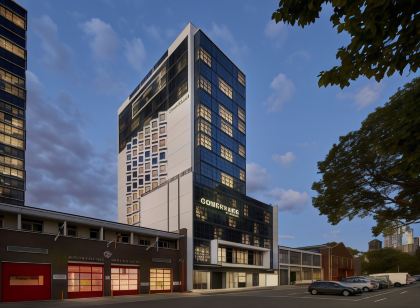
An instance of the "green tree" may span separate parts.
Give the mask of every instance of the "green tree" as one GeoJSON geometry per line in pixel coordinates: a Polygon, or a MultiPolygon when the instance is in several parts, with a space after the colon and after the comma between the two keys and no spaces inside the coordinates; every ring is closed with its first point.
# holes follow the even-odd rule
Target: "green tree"
{"type": "Polygon", "coordinates": [[[319,209],[321,215],[327,215],[330,223],[337,224],[342,220],[348,218],[373,216],[377,223],[372,229],[374,236],[396,227],[420,222],[420,78],[416,78],[395,94],[390,99],[383,107],[378,108],[363,121],[360,129],[339,138],[339,143],[333,145],[324,161],[318,162],[318,172],[323,177],[318,181],[313,183],[312,188],[319,194],[313,198],[313,205],[319,209]]]}
{"type": "Polygon", "coordinates": [[[388,272],[408,272],[411,274],[416,274],[420,273],[420,258],[417,256],[413,256],[403,252],[396,250],[392,248],[386,248],[379,250],[375,251],[371,251],[364,254],[362,258],[362,272],[368,274],[388,272]]]}
{"type": "Polygon", "coordinates": [[[319,17],[322,9],[327,5],[332,5],[333,10],[330,20],[338,33],[346,32],[352,39],[346,47],[339,48],[335,57],[340,61],[340,65],[319,73],[319,86],[338,85],[342,88],[349,85],[349,80],[354,80],[360,76],[373,77],[379,82],[385,75],[390,76],[397,71],[401,76],[406,68],[413,73],[418,69],[420,60],[420,42],[419,38],[420,24],[420,1],[416,0],[281,0],[277,9],[272,15],[272,19],[276,22],[283,22],[293,25],[297,24],[303,28],[308,25],[315,22],[319,17]]]}

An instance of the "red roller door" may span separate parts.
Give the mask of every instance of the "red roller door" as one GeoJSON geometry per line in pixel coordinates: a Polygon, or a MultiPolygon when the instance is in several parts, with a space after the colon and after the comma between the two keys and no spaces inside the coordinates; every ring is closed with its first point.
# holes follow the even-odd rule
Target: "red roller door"
{"type": "Polygon", "coordinates": [[[19,301],[42,300],[46,300],[51,299],[51,269],[50,265],[46,264],[18,263],[4,262],[2,265],[2,301],[19,301]]]}

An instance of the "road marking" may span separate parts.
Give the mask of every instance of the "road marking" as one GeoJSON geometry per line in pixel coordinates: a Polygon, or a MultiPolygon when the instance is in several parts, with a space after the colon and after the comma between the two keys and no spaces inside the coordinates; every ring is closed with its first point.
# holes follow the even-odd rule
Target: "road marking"
{"type": "Polygon", "coordinates": [[[375,300],[374,302],[379,302],[385,300],[386,300],[386,298],[382,298],[382,299],[375,300]]]}
{"type": "Polygon", "coordinates": [[[399,294],[402,294],[407,293],[409,291],[404,291],[399,294]]]}
{"type": "Polygon", "coordinates": [[[287,294],[290,295],[295,295],[299,293],[289,293],[291,294],[287,294]]]}
{"type": "MultiPolygon", "coordinates": [[[[354,300],[356,302],[372,298],[380,296],[387,294],[398,292],[401,291],[397,289],[393,289],[393,290],[385,292],[381,292],[375,295],[364,297],[360,299],[354,300]]],[[[406,288],[410,288],[412,287],[408,287],[406,288]]]]}

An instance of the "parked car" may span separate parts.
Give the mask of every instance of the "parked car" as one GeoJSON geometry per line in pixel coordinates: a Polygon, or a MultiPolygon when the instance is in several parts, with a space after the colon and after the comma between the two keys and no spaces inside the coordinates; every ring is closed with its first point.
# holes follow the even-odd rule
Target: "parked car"
{"type": "Polygon", "coordinates": [[[379,284],[379,288],[381,289],[388,288],[393,285],[392,284],[389,279],[387,275],[383,276],[374,276],[376,277],[368,276],[368,277],[372,279],[377,281],[379,284]]]}
{"type": "Polygon", "coordinates": [[[361,291],[361,290],[357,288],[349,286],[343,285],[342,283],[335,281],[318,281],[311,283],[308,288],[308,292],[312,294],[313,295],[322,294],[341,295],[345,296],[354,295],[362,292],[361,291]]]}
{"type": "Polygon", "coordinates": [[[359,288],[364,292],[372,291],[378,289],[379,289],[379,284],[376,282],[368,278],[360,277],[347,277],[342,280],[341,283],[348,286],[353,287],[359,288]]]}
{"type": "Polygon", "coordinates": [[[407,282],[407,284],[412,284],[416,283],[416,278],[412,277],[414,276],[408,275],[407,282]]]}
{"type": "Polygon", "coordinates": [[[375,277],[380,276],[384,276],[384,275],[388,276],[389,279],[391,283],[394,287],[400,287],[408,284],[409,273],[379,273],[377,274],[372,274],[369,276],[375,277]]]}
{"type": "Polygon", "coordinates": [[[416,281],[420,281],[420,275],[413,275],[412,277],[416,279],[416,281]]]}

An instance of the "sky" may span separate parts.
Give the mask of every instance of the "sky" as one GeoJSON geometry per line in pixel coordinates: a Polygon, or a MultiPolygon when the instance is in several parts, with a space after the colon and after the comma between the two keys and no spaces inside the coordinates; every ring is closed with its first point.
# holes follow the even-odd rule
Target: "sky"
{"type": "MultiPolygon", "coordinates": [[[[416,76],[412,74],[395,75],[380,82],[360,78],[342,91],[339,87],[318,88],[318,73],[338,64],[335,55],[338,48],[347,45],[349,37],[344,34],[337,34],[329,21],[330,7],[324,8],[318,21],[305,29],[271,22],[271,14],[277,7],[278,1],[222,0],[205,1],[77,0],[17,0],[28,10],[27,133],[27,178],[26,197],[29,205],[117,221],[117,109],[189,21],[201,29],[247,74],[247,194],[279,207],[279,241],[281,245],[296,247],[338,241],[363,251],[367,251],[367,242],[373,238],[371,229],[375,222],[370,218],[343,221],[335,227],[311,205],[311,198],[316,194],[311,189],[312,183],[318,179],[317,162],[323,160],[333,144],[338,142],[338,137],[358,128],[365,117],[378,106],[382,106],[396,90],[416,76]]],[[[420,236],[420,228],[415,226],[415,234],[420,236]]]]}

